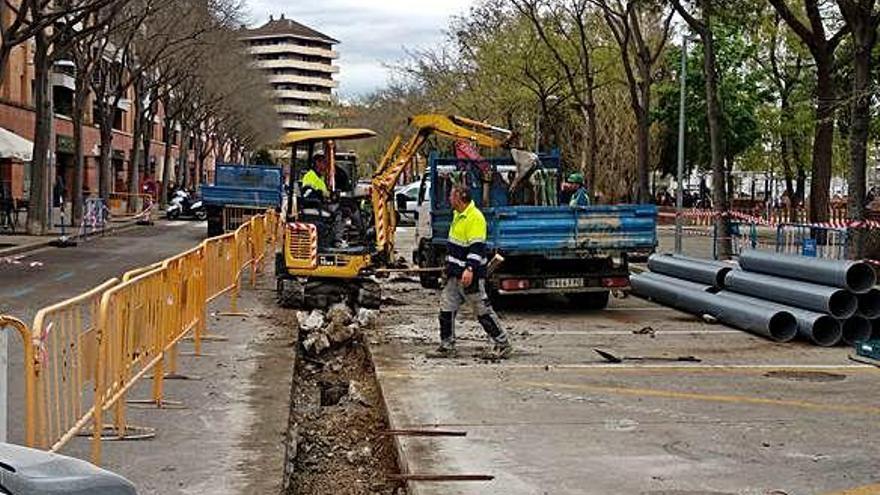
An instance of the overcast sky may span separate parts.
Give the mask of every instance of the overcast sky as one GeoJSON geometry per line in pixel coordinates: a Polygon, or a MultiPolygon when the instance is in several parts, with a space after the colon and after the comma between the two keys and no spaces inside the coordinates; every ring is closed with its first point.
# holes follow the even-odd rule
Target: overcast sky
{"type": "Polygon", "coordinates": [[[423,48],[439,42],[451,16],[465,12],[473,0],[383,0],[376,2],[361,0],[313,0],[308,2],[283,0],[248,0],[252,25],[260,25],[267,21],[270,14],[277,18],[283,13],[288,17],[300,22],[340,41],[338,48],[341,57],[337,63],[341,66],[339,95],[343,98],[349,98],[370,92],[386,84],[388,74],[382,65],[396,62],[405,56],[404,48],[423,48]]]}

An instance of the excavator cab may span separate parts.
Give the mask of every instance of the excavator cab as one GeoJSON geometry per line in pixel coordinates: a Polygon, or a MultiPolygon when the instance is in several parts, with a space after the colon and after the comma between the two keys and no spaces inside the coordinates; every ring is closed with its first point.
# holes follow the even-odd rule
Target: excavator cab
{"type": "Polygon", "coordinates": [[[375,137],[375,133],[367,129],[322,129],[318,130],[289,132],[282,140],[282,144],[290,147],[291,155],[285,212],[286,219],[282,252],[276,254],[276,274],[279,302],[286,307],[308,308],[313,307],[324,308],[338,302],[353,301],[364,307],[377,308],[381,299],[379,285],[370,278],[375,244],[375,232],[367,199],[355,196],[356,174],[356,155],[338,152],[336,148],[338,142],[375,137]]]}

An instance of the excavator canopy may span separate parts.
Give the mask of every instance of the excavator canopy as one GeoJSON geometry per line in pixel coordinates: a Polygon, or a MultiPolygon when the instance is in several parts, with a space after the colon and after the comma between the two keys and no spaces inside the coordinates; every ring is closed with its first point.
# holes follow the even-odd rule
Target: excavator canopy
{"type": "Polygon", "coordinates": [[[319,141],[334,140],[338,141],[345,140],[353,140],[369,138],[376,136],[374,131],[368,129],[346,128],[330,128],[328,129],[323,129],[299,131],[293,131],[285,134],[279,142],[284,145],[290,145],[312,141],[319,141]]]}

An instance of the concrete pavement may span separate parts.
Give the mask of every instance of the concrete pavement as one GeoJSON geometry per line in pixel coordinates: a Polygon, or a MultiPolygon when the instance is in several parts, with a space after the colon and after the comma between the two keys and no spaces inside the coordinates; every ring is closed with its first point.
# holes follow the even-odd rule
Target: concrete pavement
{"type": "Polygon", "coordinates": [[[520,300],[500,312],[518,350],[513,359],[499,364],[485,363],[474,357],[487,342],[475,321],[467,313],[459,319],[459,359],[448,361],[423,358],[437,342],[436,292],[424,290],[414,283],[387,284],[394,298],[409,305],[383,309],[385,328],[371,346],[392,429],[437,429],[468,433],[466,437],[398,437],[403,472],[420,475],[490,475],[490,482],[409,482],[413,495],[454,494],[689,494],[818,494],[878,482],[879,444],[868,439],[880,416],[880,370],[849,362],[846,348],[822,349],[804,343],[778,344],[635,298],[614,301],[606,312],[586,312],[571,308],[563,299],[520,300]],[[592,348],[608,350],[619,356],[698,357],[700,364],[628,361],[615,365],[602,362],[592,348]]]}

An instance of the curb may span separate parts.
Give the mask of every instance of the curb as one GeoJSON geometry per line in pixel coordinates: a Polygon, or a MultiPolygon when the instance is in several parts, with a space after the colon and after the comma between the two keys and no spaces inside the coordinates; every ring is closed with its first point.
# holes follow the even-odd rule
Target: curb
{"type": "MultiPolygon", "coordinates": [[[[0,258],[7,257],[30,252],[49,247],[51,243],[57,240],[61,236],[51,238],[46,240],[24,244],[4,249],[0,249],[0,258]]],[[[140,226],[135,220],[117,225],[104,229],[103,234],[109,234],[117,233],[131,228],[140,226]]],[[[96,234],[84,235],[68,236],[72,240],[80,240],[95,236],[96,234]]]]}

